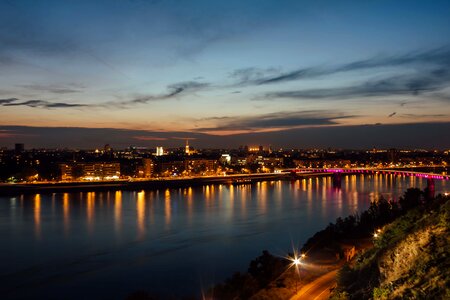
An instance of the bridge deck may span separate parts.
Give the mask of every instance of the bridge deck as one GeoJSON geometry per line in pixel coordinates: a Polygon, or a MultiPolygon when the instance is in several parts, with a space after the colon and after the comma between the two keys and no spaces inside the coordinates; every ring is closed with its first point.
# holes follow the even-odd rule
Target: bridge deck
{"type": "Polygon", "coordinates": [[[359,174],[357,173],[366,174],[381,174],[399,176],[411,176],[425,178],[429,179],[444,180],[450,180],[450,175],[444,174],[446,175],[441,174],[421,172],[409,171],[398,170],[388,169],[381,169],[359,168],[305,168],[301,169],[284,169],[283,171],[287,172],[304,173],[338,173],[359,174]]]}

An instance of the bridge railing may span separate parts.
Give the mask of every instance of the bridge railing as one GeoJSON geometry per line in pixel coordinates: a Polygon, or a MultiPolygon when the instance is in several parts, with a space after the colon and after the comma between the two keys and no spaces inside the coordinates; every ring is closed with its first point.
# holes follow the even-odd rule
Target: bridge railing
{"type": "Polygon", "coordinates": [[[284,169],[283,171],[287,172],[302,173],[350,173],[373,174],[379,174],[399,176],[409,176],[425,178],[429,179],[444,180],[450,180],[450,175],[445,175],[441,174],[420,172],[388,169],[368,168],[299,168],[295,169],[284,169]]]}

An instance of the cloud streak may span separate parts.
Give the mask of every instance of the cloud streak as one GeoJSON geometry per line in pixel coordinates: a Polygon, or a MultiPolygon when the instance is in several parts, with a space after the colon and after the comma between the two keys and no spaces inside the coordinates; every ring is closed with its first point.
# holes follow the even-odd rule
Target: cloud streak
{"type": "Polygon", "coordinates": [[[7,99],[0,99],[0,106],[26,106],[34,108],[66,108],[85,107],[89,105],[81,104],[68,103],[60,102],[51,102],[43,100],[30,100],[19,102],[18,103],[19,99],[15,98],[11,98],[7,99]]]}
{"type": "Polygon", "coordinates": [[[291,148],[304,148],[333,147],[351,149],[371,149],[374,145],[387,148],[403,148],[448,149],[450,144],[450,136],[441,133],[450,131],[450,122],[418,123],[383,125],[329,126],[317,126],[310,128],[303,128],[266,132],[251,132],[240,134],[226,135],[186,132],[163,132],[106,128],[47,127],[7,126],[0,126],[0,132],[5,134],[0,141],[3,146],[11,146],[18,142],[18,136],[20,136],[20,142],[24,142],[27,148],[40,147],[53,148],[69,147],[77,149],[94,149],[105,144],[110,144],[116,149],[124,149],[131,145],[135,145],[152,147],[161,145],[165,147],[177,147],[184,146],[184,142],[169,137],[180,136],[197,137],[196,141],[191,143],[196,147],[215,148],[236,148],[240,145],[264,145],[271,144],[276,147],[291,148]],[[134,136],[144,136],[167,137],[166,141],[137,141],[134,136]]]}
{"type": "Polygon", "coordinates": [[[66,86],[48,85],[28,84],[30,85],[18,85],[18,86],[29,90],[36,91],[47,92],[57,94],[62,94],[77,93],[81,92],[81,90],[66,86]]]}
{"type": "Polygon", "coordinates": [[[19,100],[18,98],[9,98],[5,99],[0,99],[0,105],[4,106],[5,105],[12,103],[19,100]]]}
{"type": "Polygon", "coordinates": [[[441,68],[437,70],[426,71],[424,70],[411,75],[404,75],[394,76],[382,79],[369,80],[360,84],[346,87],[310,89],[270,92],[265,94],[265,99],[281,98],[304,99],[345,99],[359,97],[389,96],[398,95],[414,95],[416,96],[420,94],[438,91],[450,85],[450,64],[448,68],[441,68]]]}
{"type": "Polygon", "coordinates": [[[236,70],[232,73],[232,77],[239,79],[238,85],[260,85],[280,83],[304,79],[311,79],[319,77],[333,75],[339,73],[387,67],[395,67],[411,65],[422,69],[424,65],[439,66],[444,66],[447,70],[450,66],[450,47],[440,47],[442,48],[419,52],[412,52],[407,54],[401,55],[383,57],[379,56],[370,58],[365,60],[360,60],[334,67],[318,67],[300,68],[292,71],[281,73],[278,69],[270,68],[266,69],[250,68],[236,70]]]}
{"type": "MultiPolygon", "coordinates": [[[[209,86],[209,84],[195,81],[187,81],[168,85],[168,91],[166,94],[156,95],[146,95],[134,97],[130,100],[115,102],[108,102],[97,104],[83,104],[60,102],[53,102],[37,99],[29,100],[20,102],[20,99],[16,98],[12,98],[0,99],[0,106],[26,106],[34,108],[70,108],[93,107],[98,107],[109,108],[114,107],[125,108],[139,104],[145,104],[150,102],[167,100],[181,96],[185,94],[194,93],[209,86]]],[[[62,88],[50,86],[28,85],[26,86],[21,86],[32,89],[39,89],[54,93],[61,94],[76,92],[76,90],[62,88]]]]}
{"type": "Polygon", "coordinates": [[[186,81],[188,82],[183,82],[172,84],[167,87],[168,91],[167,93],[159,95],[146,95],[134,97],[133,99],[124,101],[116,102],[109,102],[105,104],[120,107],[127,107],[131,105],[139,104],[143,104],[151,102],[167,100],[181,96],[190,93],[194,93],[199,90],[203,89],[209,86],[209,84],[201,82],[193,81],[186,81]]]}
{"type": "Polygon", "coordinates": [[[243,117],[214,117],[201,120],[202,121],[207,121],[211,120],[218,121],[218,125],[214,127],[205,127],[197,128],[194,130],[198,132],[229,131],[253,131],[278,130],[302,127],[303,126],[316,126],[335,125],[339,124],[336,120],[352,118],[352,115],[345,115],[328,111],[299,111],[297,112],[279,112],[253,116],[243,117]]]}
{"type": "Polygon", "coordinates": [[[140,141],[164,141],[168,139],[168,138],[163,137],[149,136],[134,136],[133,138],[140,141]]]}

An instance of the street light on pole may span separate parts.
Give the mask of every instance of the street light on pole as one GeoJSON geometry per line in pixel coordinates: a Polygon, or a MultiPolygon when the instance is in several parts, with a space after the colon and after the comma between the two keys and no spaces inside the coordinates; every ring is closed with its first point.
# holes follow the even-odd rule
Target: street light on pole
{"type": "Polygon", "coordinates": [[[301,260],[305,258],[306,256],[305,254],[301,254],[299,257],[295,252],[294,255],[295,256],[288,258],[292,261],[291,266],[291,267],[294,266],[297,274],[298,276],[295,282],[296,282],[295,287],[295,291],[297,294],[298,288],[298,283],[300,279],[300,272],[299,268],[301,264],[301,260]]]}
{"type": "Polygon", "coordinates": [[[300,258],[296,257],[295,256],[293,263],[296,269],[296,271],[298,274],[298,276],[295,282],[296,282],[295,287],[295,291],[297,294],[298,288],[298,282],[300,279],[300,272],[299,268],[300,262],[300,258]]]}

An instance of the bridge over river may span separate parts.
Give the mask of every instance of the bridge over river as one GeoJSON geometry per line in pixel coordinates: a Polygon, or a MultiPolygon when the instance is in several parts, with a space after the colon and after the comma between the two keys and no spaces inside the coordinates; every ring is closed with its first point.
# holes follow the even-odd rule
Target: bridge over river
{"type": "Polygon", "coordinates": [[[341,186],[341,179],[343,174],[353,175],[356,174],[376,174],[397,176],[412,177],[418,177],[427,179],[427,188],[429,195],[434,196],[435,190],[435,180],[443,180],[447,181],[450,180],[450,174],[439,174],[435,173],[419,172],[411,170],[379,169],[381,168],[296,168],[292,169],[284,169],[280,172],[290,172],[294,177],[298,174],[305,174],[312,173],[319,174],[321,173],[328,174],[326,173],[333,174],[333,184],[336,188],[341,186]]]}

